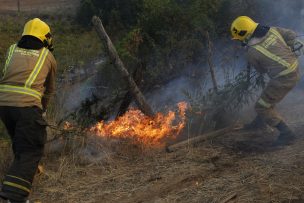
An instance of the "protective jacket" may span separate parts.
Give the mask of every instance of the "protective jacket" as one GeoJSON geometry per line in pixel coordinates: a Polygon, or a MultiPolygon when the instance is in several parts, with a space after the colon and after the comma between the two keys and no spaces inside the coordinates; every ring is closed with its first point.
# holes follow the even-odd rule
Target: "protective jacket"
{"type": "Polygon", "coordinates": [[[46,106],[50,97],[54,92],[55,88],[55,75],[57,67],[56,61],[51,52],[46,48],[42,48],[37,50],[33,49],[27,49],[18,47],[17,44],[12,44],[8,50],[5,65],[2,72],[2,78],[0,81],[0,106],[28,107],[32,106],[36,106],[42,109],[46,106]],[[44,101],[42,105],[42,100],[44,101]]]}
{"type": "Polygon", "coordinates": [[[294,41],[296,37],[296,33],[290,30],[276,27],[272,27],[264,37],[260,38],[254,38],[249,41],[248,46],[248,61],[255,67],[257,71],[263,73],[267,73],[270,78],[276,78],[282,76],[288,75],[288,74],[296,71],[298,67],[298,62],[297,57],[291,50],[292,46],[294,45],[294,41]]]}
{"type": "Polygon", "coordinates": [[[258,72],[267,73],[270,78],[270,80],[258,100],[255,107],[257,114],[269,125],[274,127],[280,123],[283,119],[275,109],[275,105],[283,99],[294,86],[295,86],[299,79],[298,64],[297,56],[292,51],[292,46],[294,45],[294,41],[296,37],[296,33],[290,30],[275,27],[269,28],[264,32],[263,28],[257,28],[264,33],[263,37],[253,37],[248,43],[248,59],[258,72]]]}

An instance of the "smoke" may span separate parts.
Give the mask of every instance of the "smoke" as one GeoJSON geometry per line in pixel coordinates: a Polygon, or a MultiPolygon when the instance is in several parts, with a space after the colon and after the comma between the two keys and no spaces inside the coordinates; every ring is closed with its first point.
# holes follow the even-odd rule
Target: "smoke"
{"type": "MultiPolygon", "coordinates": [[[[190,66],[177,78],[164,85],[163,84],[146,93],[148,101],[156,111],[161,111],[169,107],[175,106],[178,102],[183,101],[190,102],[188,95],[198,95],[206,92],[213,87],[208,64],[197,64],[190,66]]],[[[304,1],[293,1],[279,0],[274,2],[266,0],[256,0],[251,4],[255,4],[257,9],[256,14],[252,17],[259,23],[271,26],[277,26],[292,29],[296,31],[302,36],[304,33],[304,1]]],[[[236,75],[241,71],[246,70],[247,62],[244,55],[245,51],[238,42],[231,41],[228,37],[213,42],[212,55],[212,60],[215,70],[216,79],[219,86],[223,86],[228,82],[233,80],[236,75]]],[[[64,110],[71,111],[76,109],[87,99],[91,97],[94,92],[96,75],[93,75],[90,79],[80,82],[67,91],[64,103],[64,110]]],[[[304,100],[304,96],[301,90],[304,85],[303,79],[298,85],[284,100],[277,108],[284,109],[289,105],[297,106],[299,102],[304,100]]],[[[250,120],[254,115],[253,107],[254,101],[246,107],[241,114],[247,116],[241,116],[243,120],[250,120]]],[[[97,92],[107,92],[111,90],[105,89],[110,85],[104,84],[102,88],[97,90],[97,92]]],[[[300,59],[301,62],[300,67],[302,76],[303,70],[303,56],[300,59]]],[[[244,15],[240,9],[240,13],[234,13],[235,16],[244,15]]],[[[227,32],[229,31],[229,27],[227,27],[227,32]]],[[[207,60],[207,56],[203,56],[207,60]]],[[[255,94],[258,96],[259,92],[255,94]]]]}
{"type": "MultiPolygon", "coordinates": [[[[214,88],[211,75],[209,63],[191,65],[184,71],[183,71],[179,77],[158,88],[156,88],[148,93],[146,95],[150,104],[152,104],[155,109],[162,109],[166,106],[172,106],[181,101],[190,102],[191,97],[197,97],[213,89],[214,88]]],[[[222,39],[213,43],[212,47],[211,64],[214,68],[217,86],[220,88],[229,82],[233,81],[234,79],[241,71],[246,70],[247,64],[244,54],[244,48],[238,43],[233,42],[229,39],[222,39]]],[[[207,61],[209,56],[201,56],[204,57],[203,61],[207,61]]]]}
{"type": "MultiPolygon", "coordinates": [[[[304,0],[295,1],[277,0],[279,1],[257,0],[254,2],[256,6],[256,15],[252,16],[253,19],[262,24],[272,26],[276,26],[294,30],[300,37],[304,35],[304,0]]],[[[155,108],[159,108],[176,103],[181,100],[189,102],[189,98],[185,96],[185,92],[196,96],[200,90],[203,93],[213,88],[210,73],[205,71],[196,71],[202,73],[201,75],[196,75],[195,79],[188,74],[183,73],[181,77],[172,81],[165,86],[155,90],[147,94],[150,103],[152,103],[155,108]],[[202,78],[199,80],[196,78],[202,78]]],[[[217,82],[219,86],[222,86],[233,79],[240,71],[246,71],[247,61],[244,55],[245,51],[238,42],[233,42],[229,39],[221,39],[214,43],[212,61],[214,65],[217,82]]],[[[304,82],[302,78],[299,83],[283,100],[277,107],[280,113],[284,115],[289,123],[300,121],[304,112],[304,107],[302,104],[304,100],[304,90],[303,92],[304,82]]],[[[244,107],[239,116],[242,121],[247,122],[251,120],[255,116],[254,107],[255,100],[253,99],[251,103],[244,107]]],[[[189,67],[192,72],[202,69],[209,70],[208,63],[197,66],[189,67]]],[[[299,58],[300,62],[300,72],[302,77],[303,73],[304,57],[302,56],[299,58]]],[[[236,16],[245,15],[242,10],[239,13],[235,13],[236,16]]],[[[260,90],[252,97],[257,98],[260,94],[260,90]]],[[[227,32],[229,29],[227,26],[227,32]]]]}
{"type": "MultiPolygon", "coordinates": [[[[200,96],[213,88],[209,67],[207,62],[204,64],[197,64],[190,66],[177,78],[164,85],[163,84],[146,93],[145,95],[155,111],[163,111],[176,106],[177,102],[184,101],[191,103],[191,98],[187,95],[200,96]]],[[[276,0],[278,1],[260,0],[255,0],[259,5],[259,14],[253,17],[256,21],[269,26],[277,26],[292,29],[296,31],[302,36],[304,33],[304,0],[298,1],[276,0]]],[[[242,71],[246,70],[247,62],[244,54],[245,50],[241,47],[239,43],[232,41],[228,38],[224,38],[213,42],[212,60],[215,70],[216,79],[219,86],[223,86],[228,82],[233,80],[236,75],[242,71]]],[[[95,71],[100,64],[91,64],[88,69],[89,77],[85,74],[85,79],[60,90],[65,96],[61,100],[64,112],[71,112],[80,108],[81,104],[92,97],[95,92],[99,92],[105,97],[111,95],[112,88],[105,80],[111,78],[107,76],[99,83],[100,88],[96,90],[96,79],[99,78],[95,71]]],[[[277,107],[277,108],[291,126],[303,123],[304,105],[304,82],[303,78],[299,83],[283,100],[277,107]]],[[[89,162],[98,162],[105,157],[106,153],[101,153],[94,147],[87,147],[81,152],[81,156],[89,159],[89,162]]],[[[250,104],[244,107],[238,116],[241,121],[246,122],[250,121],[255,115],[253,104],[254,106],[254,100],[250,104]]],[[[304,56],[300,57],[300,70],[302,76],[303,74],[304,56]]],[[[259,92],[255,92],[255,97],[259,97],[259,92]]],[[[240,12],[236,16],[245,14],[240,12]]],[[[201,125],[201,122],[197,122],[196,125],[201,125]]],[[[111,75],[115,75],[110,69],[111,75]]],[[[227,33],[229,29],[227,26],[227,33]]],[[[208,56],[201,56],[206,58],[208,56]]]]}
{"type": "Polygon", "coordinates": [[[157,88],[157,89],[146,94],[147,99],[148,97],[148,102],[152,107],[153,109],[157,111],[161,111],[165,108],[169,106],[175,106],[178,102],[187,100],[186,99],[186,95],[182,92],[186,90],[186,88],[193,85],[191,79],[182,76],[182,77],[173,80],[169,82],[169,83],[162,87],[157,88]]]}
{"type": "Polygon", "coordinates": [[[260,7],[261,7],[261,19],[260,17],[261,23],[267,24],[271,26],[279,26],[289,28],[301,33],[303,31],[304,25],[303,18],[304,20],[304,1],[302,0],[290,1],[283,0],[279,0],[274,3],[275,2],[267,1],[263,0],[260,7]]]}
{"type": "Polygon", "coordinates": [[[103,58],[93,62],[82,68],[72,67],[66,72],[61,80],[59,78],[58,85],[59,86],[58,90],[60,97],[56,101],[61,104],[61,110],[64,115],[72,112],[80,108],[81,105],[88,99],[92,98],[92,95],[97,91],[101,91],[107,87],[101,86],[96,85],[97,76],[97,72],[100,70],[100,66],[104,64],[105,60],[103,58]]]}

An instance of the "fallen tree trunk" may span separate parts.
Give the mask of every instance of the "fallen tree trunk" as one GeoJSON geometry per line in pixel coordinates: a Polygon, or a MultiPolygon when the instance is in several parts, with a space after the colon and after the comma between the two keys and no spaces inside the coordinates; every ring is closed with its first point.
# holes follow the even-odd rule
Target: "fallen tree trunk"
{"type": "Polygon", "coordinates": [[[185,140],[167,147],[166,150],[168,152],[173,152],[177,150],[178,149],[189,146],[192,146],[198,143],[202,142],[215,138],[232,131],[235,130],[239,129],[242,127],[233,125],[222,129],[211,132],[198,136],[185,140]]]}
{"type": "Polygon", "coordinates": [[[133,94],[136,103],[141,111],[145,114],[149,116],[153,116],[154,114],[152,109],[146,101],[143,95],[126,68],[118,55],[118,54],[111,40],[106,32],[104,28],[101,19],[96,16],[92,17],[92,22],[95,28],[97,33],[105,47],[108,52],[110,59],[113,63],[116,68],[122,73],[122,75],[126,80],[128,84],[130,92],[133,94]]]}

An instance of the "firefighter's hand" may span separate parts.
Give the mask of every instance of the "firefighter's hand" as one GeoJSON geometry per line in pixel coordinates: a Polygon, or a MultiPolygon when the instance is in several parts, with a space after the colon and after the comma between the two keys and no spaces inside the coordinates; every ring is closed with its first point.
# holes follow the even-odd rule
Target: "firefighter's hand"
{"type": "Polygon", "coordinates": [[[47,111],[45,111],[47,110],[43,111],[42,116],[42,117],[45,121],[47,117],[47,111]]]}
{"type": "Polygon", "coordinates": [[[295,39],[294,46],[293,44],[292,50],[297,56],[301,56],[304,52],[304,41],[301,39],[297,39],[299,38],[295,39]]]}

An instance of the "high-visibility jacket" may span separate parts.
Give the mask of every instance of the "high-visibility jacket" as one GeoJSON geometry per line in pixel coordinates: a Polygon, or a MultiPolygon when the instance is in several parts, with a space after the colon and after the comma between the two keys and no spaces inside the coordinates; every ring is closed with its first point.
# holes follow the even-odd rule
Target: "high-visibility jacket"
{"type": "Polygon", "coordinates": [[[50,51],[45,48],[38,50],[19,48],[16,44],[12,44],[7,53],[6,61],[2,71],[2,77],[0,81],[0,106],[9,106],[24,107],[37,106],[42,108],[42,98],[46,104],[50,97],[55,92],[55,75],[57,67],[56,60],[50,51]]]}
{"type": "Polygon", "coordinates": [[[258,71],[263,73],[267,73],[270,78],[275,78],[287,75],[298,70],[298,60],[296,55],[292,52],[292,48],[294,41],[296,37],[296,33],[290,30],[276,27],[271,27],[267,34],[262,38],[254,38],[249,41],[248,46],[248,60],[258,71]]]}

